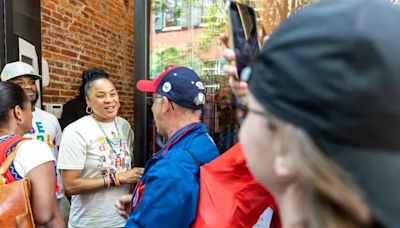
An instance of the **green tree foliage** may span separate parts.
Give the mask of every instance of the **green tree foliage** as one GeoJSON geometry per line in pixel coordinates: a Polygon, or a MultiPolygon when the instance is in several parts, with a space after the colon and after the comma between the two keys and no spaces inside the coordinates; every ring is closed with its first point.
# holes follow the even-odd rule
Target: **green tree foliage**
{"type": "MultiPolygon", "coordinates": [[[[169,47],[156,43],[150,58],[150,76],[158,76],[166,67],[173,65],[185,65],[190,66],[197,72],[202,72],[202,68],[206,60],[200,58],[200,52],[205,51],[209,51],[214,45],[218,45],[218,35],[225,31],[224,30],[226,25],[225,0],[214,0],[214,4],[207,8],[207,13],[202,18],[201,30],[202,28],[204,32],[200,36],[194,37],[195,47],[169,47]]],[[[161,6],[162,12],[173,9],[173,14],[181,17],[185,17],[189,24],[187,29],[196,29],[199,27],[194,27],[191,23],[191,13],[187,13],[195,7],[199,8],[204,6],[202,6],[203,1],[199,0],[181,0],[179,4],[166,6],[166,0],[154,0],[152,9],[154,15],[155,6],[161,6]]]]}
{"type": "Polygon", "coordinates": [[[225,8],[225,0],[217,1],[207,9],[207,14],[203,16],[202,20],[206,25],[206,27],[203,34],[197,38],[197,44],[200,51],[209,51],[213,45],[217,45],[218,40],[218,36],[222,33],[224,33],[227,28],[227,14],[225,8]]]}
{"type": "Polygon", "coordinates": [[[161,72],[170,66],[175,65],[191,66],[196,72],[200,72],[202,65],[203,61],[194,55],[195,56],[191,56],[190,49],[182,47],[168,47],[164,45],[157,44],[153,52],[150,57],[150,77],[154,77],[158,76],[161,72]]]}
{"type": "Polygon", "coordinates": [[[166,68],[171,65],[182,65],[183,59],[183,54],[184,48],[172,47],[168,47],[158,44],[156,44],[153,52],[150,57],[151,62],[150,63],[150,75],[152,76],[156,76],[160,74],[166,68]]]}
{"type": "MultiPolygon", "coordinates": [[[[202,54],[212,51],[213,47],[220,45],[218,37],[221,33],[227,33],[227,13],[226,8],[227,0],[181,0],[177,1],[171,0],[153,0],[153,16],[155,11],[155,6],[163,12],[170,12],[178,18],[177,20],[185,20],[188,25],[184,29],[201,29],[202,33],[197,33],[193,40],[186,40],[186,46],[174,47],[167,47],[156,43],[150,58],[150,75],[155,76],[162,72],[165,68],[171,65],[186,65],[191,66],[198,72],[202,72],[202,67],[209,65],[209,60],[201,59],[202,54]],[[200,25],[193,25],[192,17],[194,16],[192,13],[193,9],[202,9],[203,11],[200,25]],[[207,7],[203,6],[208,3],[207,7]]],[[[260,26],[264,26],[264,29],[268,27],[267,32],[271,31],[294,10],[306,4],[320,1],[318,0],[273,0],[269,1],[261,0],[236,0],[239,2],[250,5],[254,7],[259,7],[270,10],[267,15],[261,15],[262,20],[260,26]]],[[[399,0],[391,0],[395,2],[399,0]]]]}

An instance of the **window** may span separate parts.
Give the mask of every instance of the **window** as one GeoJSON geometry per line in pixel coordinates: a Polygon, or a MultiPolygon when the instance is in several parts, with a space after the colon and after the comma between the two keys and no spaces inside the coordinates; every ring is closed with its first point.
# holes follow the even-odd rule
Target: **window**
{"type": "Polygon", "coordinates": [[[207,24],[209,17],[209,10],[211,6],[215,5],[215,0],[201,0],[200,9],[200,17],[201,23],[203,26],[207,26],[207,24]]]}
{"type": "MultiPolygon", "coordinates": [[[[198,73],[202,80],[205,87],[206,97],[206,104],[203,111],[202,120],[206,125],[210,134],[218,146],[220,152],[223,152],[231,146],[232,146],[236,139],[236,132],[237,126],[231,105],[233,96],[228,83],[228,78],[223,71],[224,59],[222,58],[224,47],[219,41],[218,35],[225,31],[226,27],[226,0],[153,0],[152,16],[154,24],[149,27],[155,29],[150,32],[150,78],[154,79],[166,68],[171,65],[182,65],[191,67],[198,73]]],[[[154,147],[152,152],[156,152],[158,148],[154,147]]],[[[148,132],[156,132],[153,128],[148,132]]],[[[154,124],[149,127],[154,128],[154,124]]],[[[154,141],[157,141],[154,135],[154,141]]]]}
{"type": "MultiPolygon", "coordinates": [[[[237,141],[238,118],[235,114],[235,102],[228,80],[223,71],[224,60],[222,58],[224,47],[219,41],[218,35],[227,31],[227,15],[226,8],[227,0],[152,0],[150,41],[150,71],[149,77],[154,79],[165,69],[171,65],[180,65],[192,67],[202,78],[206,93],[206,104],[203,114],[203,120],[221,152],[225,151],[237,141]]],[[[255,7],[257,11],[263,15],[259,21],[262,25],[263,31],[269,34],[282,19],[286,17],[289,11],[296,8],[309,0],[282,0],[283,4],[278,4],[274,1],[256,0],[236,0],[255,7]]]]}
{"type": "Polygon", "coordinates": [[[188,1],[186,0],[157,0],[155,1],[154,2],[154,29],[157,31],[161,31],[169,28],[180,27],[182,24],[182,19],[184,15],[182,15],[183,7],[183,1],[188,1]]]}
{"type": "Polygon", "coordinates": [[[164,27],[169,27],[180,26],[180,14],[181,8],[180,10],[181,3],[180,5],[180,0],[165,0],[165,10],[163,15],[164,21],[164,27]]]}
{"type": "Polygon", "coordinates": [[[206,18],[208,14],[208,10],[210,6],[215,5],[216,0],[155,0],[154,3],[154,29],[157,31],[169,31],[184,28],[188,29],[194,26],[207,25],[206,18]]]}

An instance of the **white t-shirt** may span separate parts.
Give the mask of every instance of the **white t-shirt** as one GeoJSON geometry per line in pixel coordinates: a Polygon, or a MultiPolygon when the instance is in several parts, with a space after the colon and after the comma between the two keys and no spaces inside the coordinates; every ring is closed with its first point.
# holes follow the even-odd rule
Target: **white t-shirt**
{"type": "MultiPolygon", "coordinates": [[[[32,127],[31,131],[27,134],[24,135],[24,137],[28,137],[42,141],[48,145],[51,149],[54,157],[57,161],[58,155],[58,148],[60,144],[62,132],[57,118],[53,115],[36,107],[34,113],[33,111],[32,127]]],[[[63,191],[62,181],[60,173],[58,169],[56,169],[57,184],[56,189],[57,199],[64,197],[64,189],[63,191]]]]}
{"type": "MultiPolygon", "coordinates": [[[[36,140],[24,140],[18,150],[15,158],[14,158],[12,166],[9,167],[11,171],[15,169],[19,176],[23,178],[34,168],[43,164],[49,161],[55,161],[52,152],[48,146],[44,143],[40,141],[36,140]]],[[[0,137],[0,142],[4,139],[9,136],[0,137]]]]}
{"type": "MultiPolygon", "coordinates": [[[[131,165],[133,158],[133,132],[128,122],[124,119],[120,117],[116,117],[114,121],[109,123],[98,122],[90,116],[85,116],[65,127],[60,146],[60,152],[58,160],[58,167],[62,170],[81,170],[81,178],[96,178],[108,173],[112,170],[118,173],[131,169],[131,165]]],[[[124,185],[119,187],[106,188],[83,194],[73,195],[72,197],[70,215],[68,227],[123,227],[125,223],[124,219],[118,215],[114,205],[121,195],[129,193],[130,185],[124,185]]]]}

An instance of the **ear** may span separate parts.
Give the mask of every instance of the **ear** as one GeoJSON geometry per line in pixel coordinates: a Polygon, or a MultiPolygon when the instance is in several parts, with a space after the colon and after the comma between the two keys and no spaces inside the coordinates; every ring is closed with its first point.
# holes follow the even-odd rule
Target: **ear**
{"type": "Polygon", "coordinates": [[[85,98],[87,106],[90,106],[90,104],[89,100],[87,96],[85,96],[85,98]]]}
{"type": "Polygon", "coordinates": [[[17,119],[17,123],[19,124],[23,122],[23,117],[22,108],[18,105],[16,105],[13,110],[13,113],[16,119],[17,119]]]}
{"type": "Polygon", "coordinates": [[[166,112],[170,111],[171,107],[170,101],[169,101],[167,97],[163,96],[162,101],[162,112],[166,112]]]}

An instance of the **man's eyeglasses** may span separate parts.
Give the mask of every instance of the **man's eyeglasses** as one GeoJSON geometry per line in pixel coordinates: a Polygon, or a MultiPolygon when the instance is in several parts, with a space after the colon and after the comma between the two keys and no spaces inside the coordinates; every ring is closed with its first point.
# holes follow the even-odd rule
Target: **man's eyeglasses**
{"type": "Polygon", "coordinates": [[[266,118],[268,115],[266,112],[250,108],[246,107],[247,112],[251,112],[252,113],[266,118]]]}
{"type": "MultiPolygon", "coordinates": [[[[146,104],[150,107],[151,107],[156,99],[160,99],[164,97],[160,95],[161,96],[156,96],[148,97],[144,98],[146,99],[146,104]]],[[[169,103],[170,102],[172,109],[173,111],[174,109],[174,107],[171,101],[168,99],[169,103]]]]}
{"type": "Polygon", "coordinates": [[[148,97],[144,98],[146,99],[146,104],[151,107],[156,99],[159,99],[163,97],[164,96],[159,95],[161,96],[156,96],[148,97]]]}

